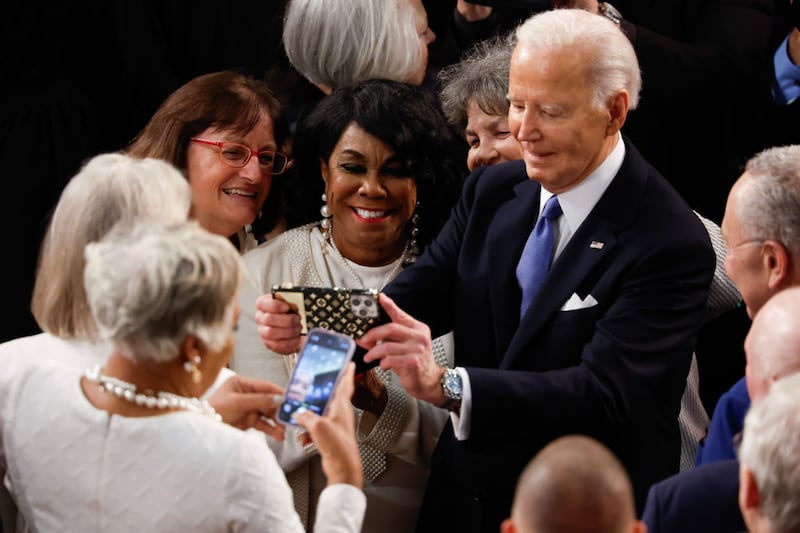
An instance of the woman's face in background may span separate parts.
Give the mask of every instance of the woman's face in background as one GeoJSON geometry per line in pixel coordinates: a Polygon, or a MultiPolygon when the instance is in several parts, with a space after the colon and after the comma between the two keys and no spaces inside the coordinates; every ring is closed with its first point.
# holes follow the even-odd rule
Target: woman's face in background
{"type": "MultiPolygon", "coordinates": [[[[190,141],[187,153],[187,174],[192,193],[192,207],[191,214],[207,231],[228,237],[255,220],[270,191],[272,180],[272,173],[261,168],[257,157],[252,156],[245,166],[238,168],[224,163],[220,160],[218,147],[190,141]]],[[[275,140],[273,123],[269,115],[265,114],[258,125],[244,136],[229,129],[208,128],[194,137],[207,140],[234,142],[256,151],[278,150],[275,140]]]]}
{"type": "Polygon", "coordinates": [[[415,14],[415,20],[416,30],[419,37],[423,60],[420,69],[415,73],[413,78],[407,81],[415,85],[421,85],[425,77],[428,61],[428,46],[435,41],[436,37],[435,33],[429,28],[427,14],[421,0],[408,0],[412,7],[415,14]]]}
{"type": "Polygon", "coordinates": [[[481,166],[489,166],[507,161],[522,159],[522,149],[520,143],[510,131],[507,115],[496,115],[485,113],[475,101],[470,101],[467,113],[468,120],[465,132],[465,137],[469,146],[467,161],[468,170],[472,171],[481,166]]]}

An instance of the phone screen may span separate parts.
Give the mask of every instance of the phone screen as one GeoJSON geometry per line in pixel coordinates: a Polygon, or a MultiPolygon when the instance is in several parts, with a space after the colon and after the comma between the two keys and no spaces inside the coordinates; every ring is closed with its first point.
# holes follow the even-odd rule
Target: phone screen
{"type": "Polygon", "coordinates": [[[324,413],[339,377],[346,365],[351,359],[355,349],[355,343],[350,336],[315,328],[308,332],[307,340],[297,362],[286,390],[285,400],[278,413],[278,419],[283,423],[296,425],[292,415],[309,410],[319,415],[324,413]]]}

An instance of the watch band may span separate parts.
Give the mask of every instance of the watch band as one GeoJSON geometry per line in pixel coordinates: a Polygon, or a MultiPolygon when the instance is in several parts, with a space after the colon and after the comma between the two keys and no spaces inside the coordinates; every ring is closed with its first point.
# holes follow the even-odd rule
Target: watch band
{"type": "Polygon", "coordinates": [[[618,26],[622,23],[623,17],[619,10],[617,9],[611,4],[607,2],[598,2],[598,8],[599,14],[612,21],[618,26]]]}

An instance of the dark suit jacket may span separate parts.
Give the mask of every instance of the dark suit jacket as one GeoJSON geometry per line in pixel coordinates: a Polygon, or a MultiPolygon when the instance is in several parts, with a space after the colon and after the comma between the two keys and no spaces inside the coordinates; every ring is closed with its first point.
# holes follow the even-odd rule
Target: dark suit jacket
{"type": "Polygon", "coordinates": [[[752,144],[759,141],[757,123],[761,111],[758,106],[759,95],[768,93],[769,87],[763,85],[762,71],[769,67],[771,55],[770,41],[773,16],[773,0],[610,0],[625,16],[622,28],[630,37],[642,70],[643,83],[640,104],[626,119],[625,131],[647,160],[662,173],[695,210],[719,223],[722,218],[728,191],[741,172],[741,166],[753,153],[752,144]],[[675,117],[685,117],[685,123],[675,117]]]}
{"type": "Polygon", "coordinates": [[[739,475],[739,463],[735,459],[702,465],[673,476],[654,485],[649,491],[643,517],[648,533],[669,533],[673,532],[690,533],[699,533],[716,532],[721,533],[742,532],[747,530],[738,503],[739,475]]]}
{"type": "Polygon", "coordinates": [[[455,365],[467,367],[472,391],[471,438],[458,443],[448,423],[434,454],[431,475],[420,519],[420,530],[497,531],[501,520],[508,515],[517,477],[530,458],[553,438],[570,433],[590,434],[608,445],[629,469],[641,505],[649,485],[677,471],[680,447],[677,417],[697,330],[702,321],[705,302],[714,267],[713,249],[701,223],[663,178],[626,141],[627,153],[621,169],[586,220],[574,233],[521,322],[519,315],[521,295],[514,270],[538,213],[540,186],[527,178],[522,160],[477,170],[468,179],[461,199],[441,233],[412,268],[401,273],[385,290],[404,309],[429,325],[435,335],[455,331],[455,365]],[[595,306],[573,311],[558,311],[575,292],[581,300],[591,294],[598,302],[595,306]]]}

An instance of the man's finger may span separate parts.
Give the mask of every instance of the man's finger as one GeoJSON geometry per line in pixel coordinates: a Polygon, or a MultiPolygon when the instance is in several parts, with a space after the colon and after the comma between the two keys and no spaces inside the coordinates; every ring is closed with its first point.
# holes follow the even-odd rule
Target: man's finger
{"type": "Polygon", "coordinates": [[[413,326],[415,322],[414,318],[403,310],[389,297],[383,293],[379,294],[380,303],[387,314],[392,321],[407,326],[413,326]]]}

